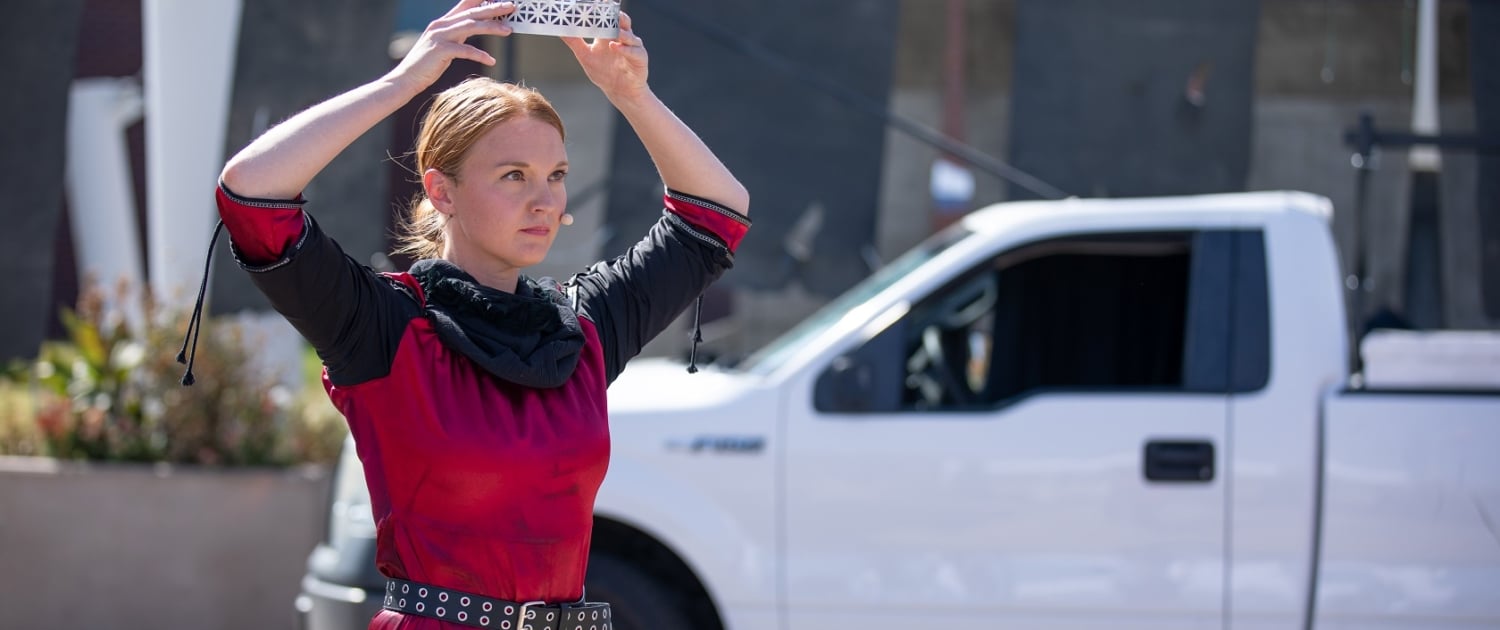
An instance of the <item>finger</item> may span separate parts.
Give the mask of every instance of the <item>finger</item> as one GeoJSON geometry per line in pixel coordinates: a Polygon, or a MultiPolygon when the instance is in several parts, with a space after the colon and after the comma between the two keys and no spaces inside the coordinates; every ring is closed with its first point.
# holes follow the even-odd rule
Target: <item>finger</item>
{"type": "Polygon", "coordinates": [[[501,21],[485,19],[481,20],[467,20],[439,29],[434,33],[447,41],[462,42],[479,35],[489,35],[506,36],[514,32],[510,24],[501,21]]]}
{"type": "Polygon", "coordinates": [[[617,40],[608,42],[612,51],[616,51],[628,58],[637,58],[644,53],[644,48],[638,45],[633,45],[620,41],[617,40]]]}
{"type": "Polygon", "coordinates": [[[629,15],[622,10],[619,14],[619,26],[622,31],[632,30],[632,21],[629,15]]]}
{"type": "Polygon", "coordinates": [[[628,67],[637,70],[643,70],[647,65],[647,51],[642,47],[634,46],[630,46],[617,42],[611,42],[612,46],[612,50],[617,52],[620,58],[624,60],[628,67]]]}
{"type": "Polygon", "coordinates": [[[481,5],[485,0],[460,0],[455,6],[442,16],[442,18],[451,18],[465,11],[481,5]]]}
{"type": "Polygon", "coordinates": [[[466,1],[455,7],[454,11],[432,22],[429,26],[429,30],[452,26],[467,21],[493,21],[498,20],[514,12],[515,8],[514,3],[509,1],[499,2],[487,2],[483,0],[472,2],[466,1]],[[475,5],[465,7],[466,3],[475,5]]]}
{"type": "Polygon", "coordinates": [[[501,18],[514,12],[516,8],[514,2],[508,1],[488,2],[459,13],[455,18],[462,19],[484,20],[501,18]]]}
{"type": "Polygon", "coordinates": [[[616,42],[626,46],[638,47],[643,45],[643,40],[630,29],[621,28],[616,36],[612,39],[606,41],[616,42]]]}
{"type": "Polygon", "coordinates": [[[443,51],[448,54],[454,59],[464,59],[476,62],[487,66],[491,66],[495,65],[496,61],[489,53],[473,46],[465,44],[446,43],[442,45],[443,51]]]}
{"type": "Polygon", "coordinates": [[[565,36],[560,38],[569,49],[576,55],[581,55],[586,54],[589,50],[589,46],[581,37],[569,37],[565,36]]]}

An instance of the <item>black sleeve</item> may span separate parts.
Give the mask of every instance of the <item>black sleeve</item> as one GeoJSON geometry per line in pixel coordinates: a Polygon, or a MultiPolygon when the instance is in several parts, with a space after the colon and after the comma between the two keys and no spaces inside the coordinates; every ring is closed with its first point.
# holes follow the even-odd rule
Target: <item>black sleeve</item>
{"type": "Polygon", "coordinates": [[[721,240],[706,230],[697,228],[670,211],[664,211],[663,216],[641,241],[613,261],[599,263],[568,281],[569,292],[576,291],[579,313],[597,325],[604,351],[607,382],[612,382],[623,370],[627,361],[637,355],[645,344],[661,332],[734,263],[732,254],[721,240]]]}
{"type": "Polygon", "coordinates": [[[381,275],[349,258],[334,241],[323,233],[311,215],[305,213],[305,226],[299,240],[276,262],[261,266],[246,265],[236,249],[235,256],[241,267],[251,273],[252,281],[271,303],[312,345],[328,370],[330,380],[337,385],[353,385],[387,375],[401,339],[410,320],[422,313],[418,304],[399,282],[381,275]]]}

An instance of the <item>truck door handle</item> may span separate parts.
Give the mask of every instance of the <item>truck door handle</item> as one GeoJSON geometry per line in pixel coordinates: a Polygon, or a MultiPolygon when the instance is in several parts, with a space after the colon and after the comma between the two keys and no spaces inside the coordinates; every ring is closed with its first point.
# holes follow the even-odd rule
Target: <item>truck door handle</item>
{"type": "Polygon", "coordinates": [[[1212,481],[1215,475],[1215,446],[1209,441],[1148,441],[1144,448],[1144,475],[1148,481],[1175,482],[1196,482],[1203,483],[1212,481]]]}

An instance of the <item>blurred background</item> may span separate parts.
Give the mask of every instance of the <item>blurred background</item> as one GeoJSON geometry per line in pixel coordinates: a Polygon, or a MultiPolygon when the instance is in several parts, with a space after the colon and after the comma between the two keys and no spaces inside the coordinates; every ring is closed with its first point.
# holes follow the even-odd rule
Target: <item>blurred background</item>
{"type": "MultiPolygon", "coordinates": [[[[755,224],[731,272],[706,296],[704,352],[727,364],[746,355],[888,261],[970,210],[1011,199],[1123,197],[1286,189],[1313,192],[1333,200],[1334,232],[1346,271],[1364,267],[1368,281],[1349,284],[1350,328],[1497,329],[1500,316],[1500,1],[1436,0],[1426,21],[1419,0],[717,0],[625,0],[651,55],[653,89],[713,148],[753,194],[755,224]]],[[[240,551],[225,551],[224,536],[200,536],[203,554],[182,553],[181,585],[191,586],[202,571],[256,557],[265,532],[242,518],[264,509],[308,526],[286,528],[291,566],[269,569],[264,599],[285,606],[314,536],[342,425],[319,400],[316,361],[237,269],[222,238],[211,267],[207,313],[235,324],[240,338],[206,350],[208,375],[186,412],[151,410],[152,395],[126,386],[131,372],[156,374],[157,388],[175,388],[174,354],[200,281],[215,217],[212,190],[223,161],[278,120],[392,69],[427,22],[447,10],[448,2],[428,0],[11,0],[0,27],[9,83],[0,101],[0,180],[8,194],[0,207],[0,261],[8,281],[0,286],[0,355],[18,380],[37,375],[68,403],[56,408],[17,385],[0,402],[0,454],[192,464],[271,466],[271,478],[239,478],[218,518],[191,529],[254,538],[240,551]],[[236,418],[194,440],[152,438],[155,425],[188,426],[215,414],[236,418]],[[99,418],[127,414],[139,425],[118,435],[96,428],[76,404],[82,395],[99,418]],[[41,433],[23,435],[35,416],[43,418],[41,433]],[[147,286],[155,300],[149,307],[134,299],[147,286]]],[[[660,215],[660,182],[639,142],[554,37],[519,36],[480,42],[500,61],[492,68],[458,61],[432,93],[476,73],[535,86],[554,102],[568,127],[571,210],[577,218],[534,275],[564,277],[624,250],[660,215]]],[[[418,188],[409,157],[422,97],[350,146],[307,190],[308,208],[351,256],[381,270],[402,269],[412,261],[388,257],[396,218],[418,188]]],[[[70,487],[51,464],[24,464],[42,487],[0,482],[0,558],[45,542],[4,537],[33,499],[68,490],[96,516],[120,513],[107,491],[70,487]]],[[[67,557],[33,554],[31,592],[58,592],[80,576],[91,554],[85,546],[67,557]]],[[[680,322],[646,349],[646,355],[685,355],[689,322],[680,322]]],[[[157,466],[130,483],[173,477],[157,466]]],[[[0,592],[13,592],[14,574],[0,580],[0,592]]],[[[166,561],[148,553],[132,562],[166,561]]]]}
{"type": "MultiPolygon", "coordinates": [[[[1427,98],[1423,133],[1476,137],[1495,134],[1497,69],[1489,33],[1496,2],[1437,1],[1430,68],[1419,66],[1417,0],[1227,0],[1139,2],[967,0],[765,3],[643,0],[627,3],[650,47],[653,87],[713,147],[754,193],[756,228],[712,300],[709,318],[729,318],[708,345],[726,358],[743,355],[962,212],[999,201],[1055,195],[1138,196],[1272,189],[1304,190],[1331,197],[1343,263],[1352,269],[1360,215],[1371,279],[1368,313],[1387,308],[1418,327],[1487,328],[1500,319],[1500,222],[1495,216],[1494,162],[1459,142],[1414,166],[1405,144],[1376,144],[1363,185],[1348,135],[1368,113],[1378,133],[1413,131],[1415,102],[1427,98]],[[991,159],[977,165],[941,148],[955,145],[991,159]]],[[[213,214],[210,190],[222,161],[270,125],[315,102],[384,73],[446,3],[428,0],[199,2],[68,1],[11,3],[5,41],[14,79],[3,106],[14,124],[4,131],[8,201],[3,249],[10,276],[0,356],[33,355],[42,338],[61,334],[58,308],[76,303],[82,279],[151,281],[158,295],[184,301],[196,290],[213,214]],[[152,27],[163,35],[153,58],[152,27]]],[[[480,73],[537,87],[561,109],[569,128],[573,210],[581,222],[563,233],[541,274],[564,277],[631,244],[658,213],[659,183],[642,149],[555,38],[523,36],[484,42],[500,61],[493,69],[460,61],[437,88],[480,73]]],[[[417,189],[407,156],[422,98],[351,146],[306,192],[314,212],[351,255],[378,268],[400,268],[410,261],[388,259],[393,219],[417,189]]],[[[212,280],[211,313],[255,313],[267,308],[221,245],[212,280]]],[[[680,352],[685,335],[668,333],[651,351],[680,352]]]]}

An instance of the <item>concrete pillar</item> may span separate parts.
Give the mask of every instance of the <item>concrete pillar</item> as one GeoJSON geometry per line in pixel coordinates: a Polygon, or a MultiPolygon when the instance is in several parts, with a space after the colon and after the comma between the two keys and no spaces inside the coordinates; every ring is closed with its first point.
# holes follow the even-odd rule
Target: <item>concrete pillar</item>
{"type": "MultiPolygon", "coordinates": [[[[94,77],[75,81],[71,89],[67,121],[66,185],[72,219],[70,223],[80,272],[107,291],[123,281],[133,296],[140,296],[145,278],[132,186],[130,162],[125,133],[141,116],[143,109],[141,86],[132,78],[94,77]]],[[[140,330],[141,303],[131,299],[128,303],[110,305],[119,309],[133,329],[140,330]]]]}
{"type": "MultiPolygon", "coordinates": [[[[1412,133],[1434,135],[1439,134],[1438,87],[1438,61],[1437,0],[1420,0],[1417,25],[1412,122],[1412,133]]],[[[1437,148],[1430,145],[1420,145],[1412,148],[1409,155],[1410,166],[1415,171],[1437,171],[1441,169],[1441,159],[1437,148]]]]}
{"type": "Polygon", "coordinates": [[[211,196],[223,163],[225,128],[241,11],[241,0],[144,0],[143,7],[145,101],[149,117],[146,132],[149,270],[151,287],[163,305],[180,307],[191,303],[203,273],[203,260],[217,216],[211,196]]]}

